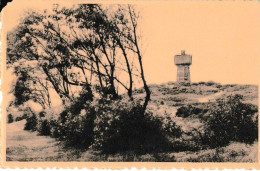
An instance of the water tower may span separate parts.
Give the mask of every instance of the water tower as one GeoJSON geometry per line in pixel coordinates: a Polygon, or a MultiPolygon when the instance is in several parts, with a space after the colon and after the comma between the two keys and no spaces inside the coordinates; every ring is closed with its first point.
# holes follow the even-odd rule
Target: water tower
{"type": "Polygon", "coordinates": [[[174,58],[174,62],[176,66],[177,64],[177,83],[182,83],[186,84],[190,83],[190,66],[192,63],[192,56],[187,54],[186,55],[184,49],[182,52],[181,50],[181,55],[175,55],[174,58]]]}

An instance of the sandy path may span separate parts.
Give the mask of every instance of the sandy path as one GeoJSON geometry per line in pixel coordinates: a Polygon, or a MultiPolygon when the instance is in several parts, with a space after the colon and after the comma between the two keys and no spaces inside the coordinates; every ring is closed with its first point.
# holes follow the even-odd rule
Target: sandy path
{"type": "Polygon", "coordinates": [[[201,104],[202,103],[208,102],[215,99],[220,96],[225,92],[223,91],[220,91],[220,92],[204,97],[198,98],[198,100],[201,104]]]}
{"type": "Polygon", "coordinates": [[[6,151],[7,161],[59,161],[66,161],[76,159],[74,158],[78,156],[71,151],[63,149],[61,144],[59,142],[52,138],[47,136],[38,136],[36,132],[25,131],[23,128],[26,121],[22,119],[22,121],[15,122],[10,124],[7,124],[7,141],[6,143],[7,149],[6,151]]]}

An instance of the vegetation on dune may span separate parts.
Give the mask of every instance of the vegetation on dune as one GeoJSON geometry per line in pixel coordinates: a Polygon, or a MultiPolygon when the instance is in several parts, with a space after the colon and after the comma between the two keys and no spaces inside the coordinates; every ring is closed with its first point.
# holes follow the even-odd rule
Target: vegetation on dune
{"type": "MultiPolygon", "coordinates": [[[[178,117],[192,121],[196,118],[200,120],[202,124],[202,128],[185,131],[175,122],[175,118],[167,114],[164,116],[155,116],[155,113],[160,111],[150,109],[143,115],[137,114],[141,110],[142,106],[123,99],[113,100],[102,98],[89,102],[89,96],[79,96],[77,100],[67,108],[61,112],[58,118],[50,117],[51,113],[39,112],[38,117],[37,129],[41,135],[50,135],[66,142],[66,144],[75,147],[87,149],[88,152],[81,154],[79,160],[87,159],[97,161],[163,161],[184,161],[197,162],[206,161],[210,162],[233,161],[255,161],[252,156],[247,159],[246,155],[251,155],[253,147],[247,146],[252,150],[243,152],[232,148],[235,141],[248,144],[258,141],[257,134],[258,121],[257,114],[258,110],[257,106],[243,102],[243,97],[239,95],[233,95],[220,98],[214,103],[197,103],[179,108],[176,114],[178,117]],[[224,147],[230,144],[229,151],[224,147]],[[250,132],[243,132],[248,129],[250,132]],[[182,157],[182,153],[187,154],[182,157]]],[[[248,150],[246,146],[244,150],[248,150]]],[[[164,106],[166,104],[159,104],[164,106]]]]}
{"type": "MultiPolygon", "coordinates": [[[[175,122],[175,118],[168,115],[161,117],[153,115],[160,111],[153,110],[153,114],[150,109],[143,116],[139,113],[142,109],[142,106],[128,101],[103,99],[95,100],[90,103],[86,102],[89,101],[80,96],[71,107],[63,111],[58,119],[54,119],[44,120],[45,125],[40,121],[38,125],[42,125],[43,129],[48,128],[47,134],[65,141],[69,145],[88,149],[97,150],[106,154],[112,154],[132,151],[137,155],[148,154],[152,152],[156,153],[165,152],[175,152],[207,150],[209,148],[221,148],[235,141],[250,144],[258,140],[257,134],[258,122],[258,118],[256,114],[259,110],[255,105],[243,103],[241,95],[233,95],[218,99],[215,103],[196,105],[196,107],[189,105],[185,107],[180,107],[177,111],[176,116],[183,118],[197,118],[201,121],[203,125],[202,129],[194,129],[187,132],[183,131],[175,122]],[[50,124],[50,128],[45,126],[50,124]],[[244,131],[248,129],[249,133],[244,131]],[[206,119],[203,115],[207,115],[206,119]]],[[[214,156],[219,155],[219,151],[214,151],[216,152],[209,154],[214,156]]],[[[219,158],[210,157],[212,161],[219,161],[219,158]]],[[[154,155],[150,161],[157,161],[154,155]]],[[[170,160],[168,154],[166,158],[170,160]]],[[[170,161],[175,161],[172,157],[170,161]]],[[[195,161],[198,159],[190,159],[195,161]]]]}
{"type": "Polygon", "coordinates": [[[190,105],[186,107],[182,107],[178,108],[176,115],[179,117],[188,118],[200,118],[204,124],[204,128],[203,131],[195,131],[199,133],[198,141],[199,139],[201,146],[205,145],[204,146],[212,148],[217,148],[225,146],[234,141],[250,144],[258,140],[258,110],[257,106],[251,104],[243,103],[242,101],[243,97],[240,95],[231,95],[223,98],[217,99],[216,103],[205,104],[200,108],[190,105]]]}

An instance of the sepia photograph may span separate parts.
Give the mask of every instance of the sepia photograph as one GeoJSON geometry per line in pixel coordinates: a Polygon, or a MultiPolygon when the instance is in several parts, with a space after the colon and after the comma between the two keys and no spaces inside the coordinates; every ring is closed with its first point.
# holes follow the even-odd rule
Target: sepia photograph
{"type": "Polygon", "coordinates": [[[2,84],[1,91],[3,92],[2,121],[5,162],[145,162],[198,163],[258,163],[258,99],[260,44],[259,1],[142,1],[138,3],[134,1],[101,1],[46,1],[14,0],[3,9],[2,18],[2,84]]]}

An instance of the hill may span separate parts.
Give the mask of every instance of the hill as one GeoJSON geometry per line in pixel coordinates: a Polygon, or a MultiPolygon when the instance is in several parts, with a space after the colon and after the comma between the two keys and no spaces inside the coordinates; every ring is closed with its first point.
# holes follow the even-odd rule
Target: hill
{"type": "MultiPolygon", "coordinates": [[[[258,85],[244,85],[232,84],[222,85],[217,83],[211,82],[205,82],[193,83],[190,85],[180,85],[173,82],[163,84],[159,85],[153,84],[149,86],[152,93],[151,96],[151,103],[161,103],[165,104],[169,106],[178,106],[197,103],[202,102],[207,102],[202,100],[206,97],[213,101],[217,98],[227,95],[234,94],[239,94],[244,96],[244,102],[251,103],[257,105],[258,103],[258,85]]],[[[144,89],[134,90],[134,96],[140,96],[144,95],[144,89]]]]}
{"type": "MultiPolygon", "coordinates": [[[[243,96],[242,102],[253,104],[258,106],[258,85],[249,85],[229,84],[223,85],[211,81],[209,82],[205,82],[193,83],[190,85],[182,85],[172,82],[170,82],[158,85],[156,84],[149,85],[151,92],[151,100],[147,108],[157,115],[163,115],[165,112],[173,117],[174,117],[176,113],[178,108],[182,106],[186,106],[190,105],[195,106],[204,107],[211,103],[215,103],[216,99],[221,98],[225,96],[238,94],[243,96]]],[[[195,118],[192,119],[188,118],[181,118],[177,117],[176,120],[179,124],[185,126],[185,131],[188,127],[192,128],[196,128],[200,125],[200,121],[195,118]],[[189,125],[191,121],[193,126],[189,125]]],[[[138,89],[133,92],[135,97],[142,99],[145,95],[144,89],[138,89]]]]}

